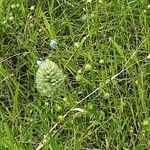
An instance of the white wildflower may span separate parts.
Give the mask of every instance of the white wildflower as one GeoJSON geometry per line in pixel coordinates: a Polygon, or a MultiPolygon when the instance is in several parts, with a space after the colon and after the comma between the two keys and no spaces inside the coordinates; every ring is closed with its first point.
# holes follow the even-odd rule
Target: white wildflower
{"type": "Polygon", "coordinates": [[[36,61],[37,65],[39,65],[40,66],[43,62],[44,61],[38,60],[37,59],[37,63],[36,61]]]}

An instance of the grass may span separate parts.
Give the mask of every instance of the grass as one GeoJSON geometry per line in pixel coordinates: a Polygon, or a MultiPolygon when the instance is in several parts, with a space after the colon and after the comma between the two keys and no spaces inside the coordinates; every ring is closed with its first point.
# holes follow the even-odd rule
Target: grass
{"type": "Polygon", "coordinates": [[[107,150],[146,150],[150,149],[150,68],[150,61],[147,57],[150,52],[150,10],[148,0],[141,0],[137,1],[133,0],[94,0],[90,3],[85,0],[77,1],[79,0],[36,0],[13,0],[9,1],[5,0],[1,0],[0,3],[0,107],[0,150],[23,150],[27,149],[32,150],[72,150],[92,149],[107,150]],[[35,75],[38,68],[36,61],[42,58],[43,60],[48,57],[51,60],[57,63],[67,77],[65,83],[65,87],[61,87],[63,92],[58,92],[53,99],[41,96],[39,92],[36,90],[35,75]],[[51,49],[49,43],[50,39],[56,39],[58,43],[57,49],[51,49]]]}

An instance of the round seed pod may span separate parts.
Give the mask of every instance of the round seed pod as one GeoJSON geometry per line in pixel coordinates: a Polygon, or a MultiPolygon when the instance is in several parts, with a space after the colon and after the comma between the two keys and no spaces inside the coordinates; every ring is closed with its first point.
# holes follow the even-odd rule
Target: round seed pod
{"type": "Polygon", "coordinates": [[[76,77],[75,78],[77,82],[81,82],[83,79],[84,78],[80,75],[76,75],[76,77]]]}
{"type": "Polygon", "coordinates": [[[90,71],[92,69],[92,65],[88,63],[88,64],[85,65],[84,70],[85,71],[90,71]]]}
{"type": "Polygon", "coordinates": [[[64,82],[65,77],[61,69],[60,70],[56,63],[53,62],[48,59],[46,59],[39,67],[38,71],[37,69],[36,77],[35,81],[37,85],[37,89],[41,94],[43,96],[51,97],[55,94],[57,90],[59,90],[62,85],[64,82]]]}
{"type": "Polygon", "coordinates": [[[106,92],[105,94],[104,92],[104,97],[105,99],[109,99],[111,95],[109,94],[111,93],[106,92]]]}

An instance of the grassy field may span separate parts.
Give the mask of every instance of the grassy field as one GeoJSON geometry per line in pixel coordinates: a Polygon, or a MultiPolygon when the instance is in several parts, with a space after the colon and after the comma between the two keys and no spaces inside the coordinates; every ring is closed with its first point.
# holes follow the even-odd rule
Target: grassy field
{"type": "Polygon", "coordinates": [[[150,150],[150,59],[147,57],[150,53],[150,1],[146,0],[9,0],[0,0],[0,150],[150,150]],[[66,77],[64,86],[51,98],[41,95],[36,88],[35,78],[38,67],[37,61],[46,59],[47,58],[59,65],[66,77]],[[51,48],[50,43],[52,39],[57,41],[57,48],[51,48]]]}

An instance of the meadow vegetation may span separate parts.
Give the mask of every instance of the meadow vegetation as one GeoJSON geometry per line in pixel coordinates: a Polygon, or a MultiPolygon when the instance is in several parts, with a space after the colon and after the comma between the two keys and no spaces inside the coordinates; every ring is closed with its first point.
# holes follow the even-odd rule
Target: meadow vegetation
{"type": "Polygon", "coordinates": [[[150,53],[150,1],[146,0],[0,0],[0,150],[51,150],[93,150],[150,150],[150,60],[148,56],[150,53]],[[56,93],[53,97],[47,97],[40,94],[37,90],[35,80],[37,70],[39,66],[37,60],[44,60],[47,58],[56,63],[63,72],[65,76],[65,84],[56,93]],[[57,44],[56,48],[50,47],[50,40],[56,40],[57,44]]]}

